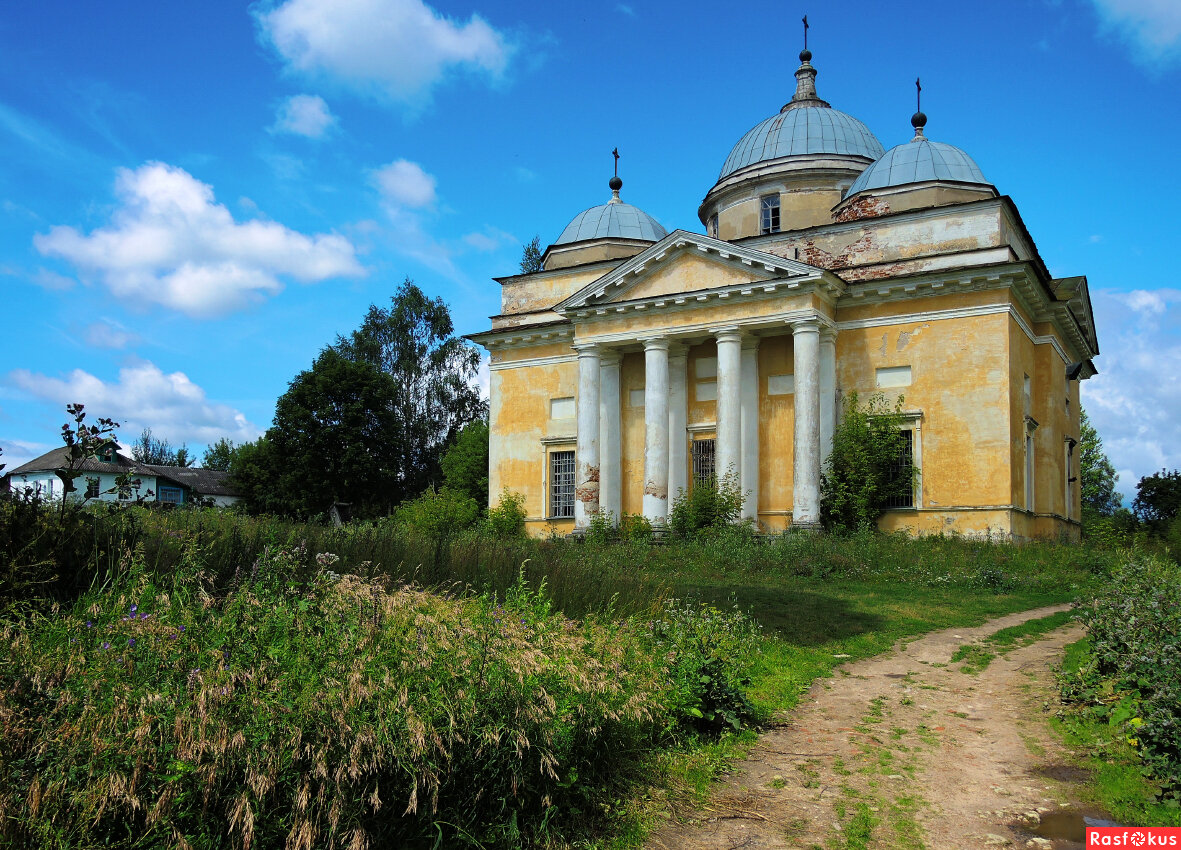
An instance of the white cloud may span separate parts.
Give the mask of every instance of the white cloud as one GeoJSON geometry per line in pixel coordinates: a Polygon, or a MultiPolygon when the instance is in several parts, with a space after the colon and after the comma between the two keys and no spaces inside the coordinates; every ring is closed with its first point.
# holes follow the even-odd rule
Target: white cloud
{"type": "Polygon", "coordinates": [[[503,245],[512,245],[518,242],[517,238],[508,232],[486,225],[483,231],[468,233],[462,237],[463,242],[475,250],[482,252],[490,252],[498,249],[503,245]]]}
{"type": "Polygon", "coordinates": [[[137,304],[158,304],[197,317],[212,317],[253,303],[282,290],[281,275],[305,282],[365,274],[350,240],[336,234],[304,235],[275,222],[255,220],[237,223],[226,207],[215,202],[213,189],[182,169],[159,162],[150,162],[133,171],[120,168],[115,187],[121,203],[108,225],[86,235],[69,226],[57,226],[33,239],[42,255],[61,257],[100,280],[117,296],[137,304]]]}
{"type": "Polygon", "coordinates": [[[9,374],[8,381],[34,397],[60,405],[76,402],[83,403],[91,420],[102,415],[118,421],[125,442],[137,436],[143,428],[150,427],[157,436],[173,443],[208,444],[224,436],[238,442],[253,440],[262,432],[235,408],[208,400],[204,390],[181,372],[166,374],[152,362],[137,361],[120,369],[118,381],[106,382],[81,369],[75,369],[63,378],[55,378],[21,369],[9,374]]]}
{"type": "Polygon", "coordinates": [[[0,438],[0,464],[4,464],[4,469],[0,471],[0,476],[7,474],[31,460],[44,454],[52,449],[55,445],[11,439],[0,438]]]}
{"type": "Polygon", "coordinates": [[[326,77],[367,92],[380,92],[399,102],[423,101],[450,70],[460,68],[498,79],[506,68],[513,50],[504,36],[475,14],[465,24],[450,19],[419,0],[289,0],[271,8],[260,8],[254,13],[264,36],[292,70],[309,75],[326,77]]]}
{"type": "Polygon", "coordinates": [[[1105,26],[1114,29],[1132,50],[1133,58],[1142,64],[1170,63],[1181,59],[1181,4],[1176,0],[1092,0],[1105,26]]]}
{"type": "Polygon", "coordinates": [[[1130,499],[1140,478],[1164,468],[1181,469],[1181,376],[1176,369],[1181,360],[1181,289],[1125,292],[1099,290],[1092,293],[1102,352],[1096,364],[1101,373],[1082,383],[1082,402],[1104,443],[1105,452],[1120,474],[1119,489],[1130,499]]]}
{"type": "Polygon", "coordinates": [[[93,323],[86,327],[83,333],[83,338],[86,343],[95,347],[109,349],[122,349],[137,341],[138,337],[118,323],[110,320],[106,319],[93,323]]]}
{"type": "Polygon", "coordinates": [[[398,159],[376,170],[373,175],[374,181],[386,200],[405,207],[418,208],[429,206],[436,201],[436,178],[428,173],[418,164],[404,159],[398,159]]]}
{"type": "Polygon", "coordinates": [[[70,289],[75,285],[76,281],[73,279],[47,269],[42,268],[34,275],[33,279],[36,284],[47,290],[54,291],[64,291],[70,289]]]}
{"type": "Polygon", "coordinates": [[[300,135],[313,139],[320,139],[337,124],[337,118],[332,114],[323,98],[315,95],[299,94],[287,98],[279,107],[273,131],[300,135]]]}

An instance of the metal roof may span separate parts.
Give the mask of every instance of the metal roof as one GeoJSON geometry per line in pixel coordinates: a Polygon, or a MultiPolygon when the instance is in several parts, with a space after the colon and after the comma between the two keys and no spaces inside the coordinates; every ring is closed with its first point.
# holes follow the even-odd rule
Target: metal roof
{"type": "Polygon", "coordinates": [[[745,134],[733,148],[721,169],[719,180],[745,167],[758,162],[790,156],[823,154],[856,155],[875,160],[883,155],[884,147],[864,123],[842,111],[822,106],[805,106],[785,109],[761,122],[745,134]]]}
{"type": "Polygon", "coordinates": [[[845,198],[866,190],[931,181],[947,181],[990,185],[973,159],[960,149],[951,145],[917,137],[911,141],[895,146],[865,170],[847,191],[845,198]]]}
{"type": "Polygon", "coordinates": [[[655,242],[667,236],[667,230],[654,218],[638,208],[623,202],[614,200],[609,203],[587,209],[574,218],[553,244],[558,245],[593,239],[611,237],[643,240],[655,242]]]}

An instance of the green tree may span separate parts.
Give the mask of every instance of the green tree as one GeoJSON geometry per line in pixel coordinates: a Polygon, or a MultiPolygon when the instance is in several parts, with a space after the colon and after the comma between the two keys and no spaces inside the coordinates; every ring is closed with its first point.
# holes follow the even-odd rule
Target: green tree
{"type": "Polygon", "coordinates": [[[540,237],[536,234],[530,242],[523,246],[522,258],[520,262],[520,270],[522,274],[526,274],[538,272],[542,270],[542,264],[543,252],[540,246],[540,237]]]}
{"type": "Polygon", "coordinates": [[[253,442],[248,442],[237,446],[230,462],[230,479],[242,496],[246,507],[251,513],[291,514],[288,501],[279,490],[279,479],[282,469],[273,446],[264,435],[253,442]]]}
{"type": "Polygon", "coordinates": [[[226,472],[230,471],[236,451],[236,447],[233,441],[223,436],[217,441],[207,446],[202,457],[201,468],[226,472]]]}
{"type": "Polygon", "coordinates": [[[1121,506],[1122,496],[1115,488],[1117,475],[1114,467],[1103,451],[1102,440],[1094,427],[1090,422],[1085,410],[1080,410],[1079,460],[1080,464],[1080,495],[1083,508],[1103,516],[1112,516],[1121,506]]]}
{"type": "Polygon", "coordinates": [[[1137,494],[1133,504],[1133,510],[1140,519],[1151,526],[1154,531],[1159,534],[1181,513],[1181,471],[1175,470],[1170,472],[1162,469],[1159,473],[1141,478],[1137,486],[1137,494]]]}
{"type": "Polygon", "coordinates": [[[872,527],[885,511],[890,500],[912,494],[916,471],[906,454],[906,442],[902,430],[905,420],[900,396],[892,410],[881,395],[871,396],[863,406],[854,391],[847,397],[841,419],[834,430],[832,450],[824,468],[821,485],[821,521],[827,530],[850,531],[865,527],[872,527]]]}
{"type": "Polygon", "coordinates": [[[335,502],[350,502],[358,515],[385,514],[408,494],[400,468],[404,448],[397,441],[403,431],[395,401],[399,392],[392,378],[368,362],[351,360],[332,347],[322,351],[310,369],[298,374],[277,402],[274,423],[266,435],[266,449],[248,459],[257,469],[239,471],[239,477],[254,477],[247,497],[274,510],[276,497],[280,502],[279,513],[307,517],[327,511],[335,502]],[[270,496],[259,491],[270,486],[270,496]],[[260,472],[270,480],[258,481],[260,472]]]}
{"type": "Polygon", "coordinates": [[[187,445],[183,444],[178,449],[173,449],[168,439],[158,439],[154,437],[151,427],[146,427],[132,445],[131,450],[133,458],[142,463],[154,465],[188,467],[192,465],[194,460],[188,453],[187,445]]]}
{"type": "Polygon", "coordinates": [[[392,298],[388,309],[371,306],[361,327],[348,337],[339,337],[332,349],[349,361],[369,365],[389,378],[388,393],[381,416],[387,453],[384,458],[389,501],[392,505],[441,483],[441,457],[445,448],[453,443],[465,425],[486,415],[487,406],[480,396],[475,379],[480,360],[478,350],[453,334],[453,325],[447,305],[439,298],[429,298],[411,280],[406,279],[392,298]]]}
{"type": "Polygon", "coordinates": [[[454,443],[444,453],[441,459],[442,474],[445,487],[469,497],[482,507],[488,506],[489,428],[486,420],[478,419],[465,426],[454,443]]]}

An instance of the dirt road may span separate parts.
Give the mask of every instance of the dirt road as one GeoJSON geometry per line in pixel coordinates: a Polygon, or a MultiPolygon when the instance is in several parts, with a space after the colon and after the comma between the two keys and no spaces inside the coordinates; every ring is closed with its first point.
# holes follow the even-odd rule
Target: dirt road
{"type": "Polygon", "coordinates": [[[973,629],[954,629],[926,635],[888,654],[841,667],[832,678],[819,681],[785,724],[764,734],[748,759],[738,764],[702,812],[680,812],[647,843],[650,850],[737,850],[741,848],[896,848],[940,850],[991,847],[1068,848],[1082,845],[1039,838],[1023,825],[1078,810],[1071,794],[1077,774],[1063,764],[1061,745],[1044,723],[1044,705],[1054,696],[1052,665],[1060,660],[1064,645],[1081,637],[1081,628],[1074,624],[992,660],[984,670],[971,675],[950,660],[956,650],[1005,628],[1066,609],[1063,605],[1007,616],[973,629]]]}

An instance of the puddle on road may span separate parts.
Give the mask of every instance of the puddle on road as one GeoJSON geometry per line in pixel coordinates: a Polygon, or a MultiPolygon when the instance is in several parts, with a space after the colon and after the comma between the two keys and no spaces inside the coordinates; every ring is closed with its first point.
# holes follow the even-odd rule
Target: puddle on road
{"type": "Polygon", "coordinates": [[[1042,814],[1040,824],[1035,827],[1019,824],[1015,825],[1023,831],[1053,841],[1056,850],[1071,850],[1084,847],[1087,826],[1100,827],[1121,825],[1112,821],[1088,815],[1081,811],[1062,809],[1042,814]]]}

